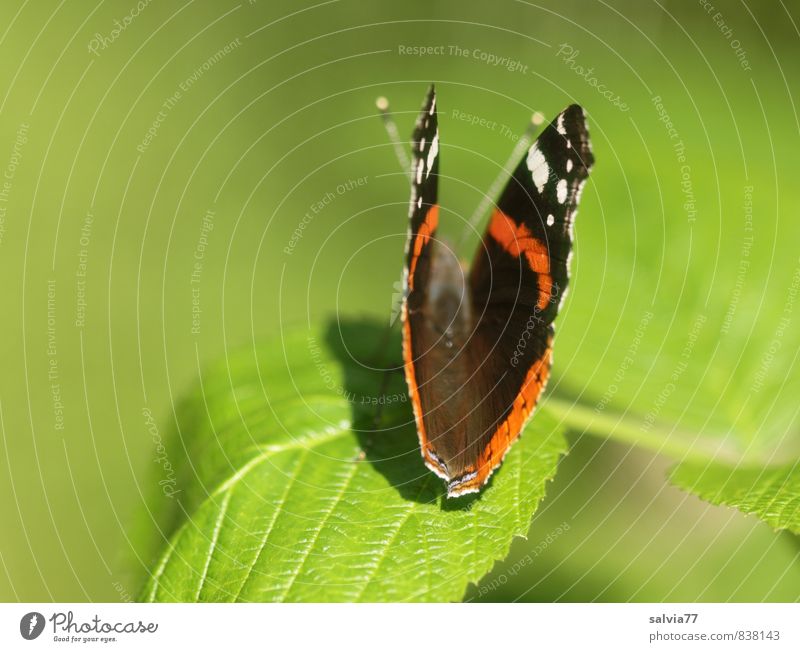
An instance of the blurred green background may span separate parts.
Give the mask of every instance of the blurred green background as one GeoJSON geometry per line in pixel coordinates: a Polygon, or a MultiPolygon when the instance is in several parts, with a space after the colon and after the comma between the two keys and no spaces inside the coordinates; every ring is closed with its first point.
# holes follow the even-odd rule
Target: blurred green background
{"type": "MultiPolygon", "coordinates": [[[[373,105],[379,94],[390,98],[401,135],[406,139],[428,83],[437,83],[441,131],[441,233],[456,241],[536,109],[549,118],[573,100],[586,106],[597,161],[577,219],[572,291],[559,321],[552,393],[590,405],[605,402],[619,413],[658,404],[658,419],[691,433],[730,434],[763,456],[792,454],[797,438],[797,323],[778,332],[798,267],[798,153],[799,12],[779,2],[520,2],[201,1],[173,2],[31,3],[6,0],[0,36],[0,93],[0,268],[6,287],[2,328],[0,488],[0,600],[125,600],[135,596],[158,543],[157,515],[176,506],[157,486],[164,476],[162,443],[175,466],[181,458],[180,443],[166,441],[174,406],[205,364],[288,330],[343,314],[388,318],[402,263],[409,187],[373,105]],[[690,366],[662,406],[658,400],[699,318],[690,366]],[[642,345],[620,379],[618,375],[635,330],[649,312],[642,345]],[[768,365],[763,359],[775,339],[779,349],[768,365]],[[439,48],[428,54],[411,54],[419,46],[439,48]]],[[[485,600],[797,600],[800,596],[797,540],[730,510],[712,507],[667,485],[663,458],[578,434],[529,537],[466,598],[485,600]]],[[[468,259],[479,236],[473,232],[459,251],[468,259]]]]}

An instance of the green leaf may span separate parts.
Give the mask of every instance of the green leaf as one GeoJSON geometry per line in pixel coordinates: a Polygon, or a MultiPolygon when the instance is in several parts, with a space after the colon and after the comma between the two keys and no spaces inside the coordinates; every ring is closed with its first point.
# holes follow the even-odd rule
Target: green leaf
{"type": "Polygon", "coordinates": [[[508,550],[514,536],[524,536],[566,445],[558,420],[541,409],[481,494],[446,500],[443,482],[423,466],[399,360],[394,359],[386,393],[380,392],[384,350],[399,351],[399,342],[384,340],[385,326],[336,323],[322,339],[318,334],[299,332],[259,351],[239,354],[203,376],[202,385],[182,407],[178,421],[196,477],[180,495],[185,519],[169,540],[141,595],[146,601],[449,601],[461,599],[469,583],[478,581],[508,550]],[[380,429],[372,426],[378,395],[388,397],[380,429]]]}
{"type": "Polygon", "coordinates": [[[670,478],[676,485],[714,504],[734,507],[747,514],[754,514],[774,528],[800,534],[800,464],[762,468],[738,468],[716,463],[704,464],[693,462],[680,463],[671,471],[670,478]]]}

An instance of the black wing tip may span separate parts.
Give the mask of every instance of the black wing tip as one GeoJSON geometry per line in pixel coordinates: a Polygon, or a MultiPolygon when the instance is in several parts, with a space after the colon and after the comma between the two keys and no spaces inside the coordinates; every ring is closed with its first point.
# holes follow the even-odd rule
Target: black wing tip
{"type": "Polygon", "coordinates": [[[580,144],[579,153],[587,170],[591,169],[595,161],[592,149],[590,137],[587,122],[587,117],[585,109],[576,102],[567,106],[550,125],[558,131],[560,121],[567,133],[560,132],[564,137],[578,138],[580,144]]]}
{"type": "Polygon", "coordinates": [[[436,95],[434,85],[432,82],[428,89],[418,117],[412,139],[417,144],[423,136],[430,132],[435,133],[438,128],[438,118],[436,108],[436,95]]]}
{"type": "Polygon", "coordinates": [[[434,83],[430,83],[423,102],[421,115],[423,116],[427,114],[436,117],[436,92],[434,83]]]}
{"type": "Polygon", "coordinates": [[[553,121],[553,126],[558,126],[559,120],[563,120],[564,125],[568,129],[573,126],[584,132],[588,133],[587,120],[587,115],[585,110],[580,104],[571,104],[561,111],[553,121]]]}
{"type": "Polygon", "coordinates": [[[577,122],[585,124],[587,119],[586,112],[582,105],[575,103],[569,105],[560,112],[559,116],[563,116],[567,118],[573,119],[577,122]]]}

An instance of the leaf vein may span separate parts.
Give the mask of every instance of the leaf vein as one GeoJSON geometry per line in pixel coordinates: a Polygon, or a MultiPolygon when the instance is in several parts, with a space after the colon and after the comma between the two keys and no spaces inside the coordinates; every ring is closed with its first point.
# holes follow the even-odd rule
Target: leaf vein
{"type": "Polygon", "coordinates": [[[261,556],[266,545],[267,540],[278,518],[298,475],[300,470],[308,455],[309,448],[306,448],[302,454],[281,497],[275,507],[272,519],[269,524],[265,529],[255,556],[234,598],[234,602],[238,601],[244,588],[247,584],[261,556]]]}
{"type": "Polygon", "coordinates": [[[330,517],[344,496],[350,484],[357,472],[359,465],[352,462],[350,471],[344,481],[340,490],[316,530],[312,539],[301,557],[300,562],[281,595],[279,602],[283,602],[286,598],[309,557],[330,517]]]}
{"type": "Polygon", "coordinates": [[[208,574],[208,572],[218,540],[222,524],[224,520],[232,494],[233,486],[227,492],[224,497],[220,508],[220,512],[216,520],[209,549],[200,578],[194,601],[198,602],[208,574]]]}
{"type": "Polygon", "coordinates": [[[396,529],[389,538],[382,546],[383,549],[370,572],[364,580],[360,591],[352,600],[354,603],[360,601],[367,589],[374,579],[381,565],[385,560],[390,548],[395,541],[400,532],[409,519],[417,510],[418,500],[427,486],[431,476],[429,473],[422,482],[415,501],[409,503],[409,507],[405,514],[398,522],[396,529]]]}

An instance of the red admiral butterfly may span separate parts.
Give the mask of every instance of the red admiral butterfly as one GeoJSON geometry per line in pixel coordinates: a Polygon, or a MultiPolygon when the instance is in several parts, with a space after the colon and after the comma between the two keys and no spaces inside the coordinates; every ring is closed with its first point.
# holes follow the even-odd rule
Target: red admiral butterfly
{"type": "Polygon", "coordinates": [[[451,251],[436,235],[439,216],[438,194],[439,140],[435,90],[430,86],[413,134],[412,188],[404,280],[403,325],[404,366],[424,462],[434,473],[446,480],[448,497],[479,491],[499,464],[528,421],[549,377],[552,360],[553,323],[567,288],[573,222],[581,191],[593,161],[583,108],[571,104],[543,131],[513,173],[490,217],[488,228],[467,273],[451,251]]]}

